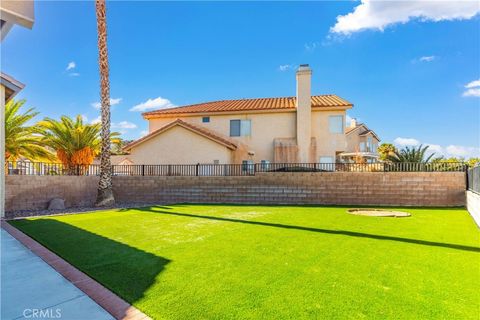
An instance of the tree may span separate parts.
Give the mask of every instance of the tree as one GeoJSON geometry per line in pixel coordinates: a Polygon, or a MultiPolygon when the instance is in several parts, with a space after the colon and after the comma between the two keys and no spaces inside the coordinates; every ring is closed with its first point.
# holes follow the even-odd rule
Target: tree
{"type": "Polygon", "coordinates": [[[394,155],[397,150],[396,149],[394,145],[390,143],[383,143],[378,147],[377,152],[378,150],[380,160],[387,161],[389,156],[394,155]]]}
{"type": "Polygon", "coordinates": [[[109,70],[107,44],[106,13],[106,5],[105,0],[96,0],[97,33],[98,41],[99,63],[101,98],[101,153],[100,176],[95,206],[109,206],[113,205],[115,201],[112,188],[112,179],[110,151],[110,105],[109,70]]]}
{"type": "Polygon", "coordinates": [[[38,131],[35,126],[28,126],[27,123],[37,116],[39,112],[34,112],[34,108],[30,108],[21,114],[20,110],[26,101],[22,100],[18,101],[10,100],[5,106],[5,161],[16,161],[22,158],[25,158],[31,161],[50,161],[55,159],[54,155],[45,148],[42,143],[39,136],[37,135],[38,131]]]}
{"type": "MultiPolygon", "coordinates": [[[[58,158],[67,169],[78,166],[84,166],[92,164],[95,157],[100,153],[101,141],[100,135],[101,123],[92,124],[84,123],[82,115],[78,115],[74,120],[67,116],[63,116],[58,120],[47,118],[37,124],[37,129],[41,136],[41,142],[56,152],[58,158]]],[[[109,140],[114,143],[119,143],[118,133],[112,133],[109,140]]]]}
{"type": "Polygon", "coordinates": [[[396,150],[393,154],[387,157],[388,161],[397,162],[426,163],[430,161],[430,159],[434,156],[434,152],[426,157],[426,152],[429,146],[420,145],[418,148],[412,147],[413,148],[406,147],[400,151],[396,150]]]}

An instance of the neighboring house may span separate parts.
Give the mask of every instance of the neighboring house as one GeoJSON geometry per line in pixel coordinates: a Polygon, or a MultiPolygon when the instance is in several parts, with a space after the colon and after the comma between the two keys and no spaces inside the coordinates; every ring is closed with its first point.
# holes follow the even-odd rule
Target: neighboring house
{"type": "Polygon", "coordinates": [[[352,119],[350,125],[346,130],[347,145],[346,152],[340,154],[340,158],[345,162],[357,162],[361,161],[369,163],[378,161],[379,156],[377,151],[380,140],[376,133],[370,129],[363,123],[357,124],[356,119],[352,119]]]}
{"type": "MultiPolygon", "coordinates": [[[[25,86],[12,77],[1,72],[0,81],[0,123],[2,124],[0,127],[0,183],[0,216],[4,218],[5,186],[5,126],[3,125],[5,122],[5,103],[9,100],[25,86]]],[[[31,29],[34,21],[34,4],[32,0],[16,1],[1,0],[0,3],[0,38],[2,42],[10,30],[15,24],[23,26],[31,29]]]]}
{"type": "Polygon", "coordinates": [[[293,163],[331,163],[339,161],[339,155],[347,150],[347,138],[345,134],[345,122],[346,110],[353,108],[351,103],[335,95],[311,95],[311,70],[308,65],[301,65],[296,74],[296,97],[224,100],[159,110],[144,113],[143,117],[149,121],[149,134],[125,146],[124,150],[130,153],[129,158],[134,164],[219,164],[260,162],[293,163]]]}

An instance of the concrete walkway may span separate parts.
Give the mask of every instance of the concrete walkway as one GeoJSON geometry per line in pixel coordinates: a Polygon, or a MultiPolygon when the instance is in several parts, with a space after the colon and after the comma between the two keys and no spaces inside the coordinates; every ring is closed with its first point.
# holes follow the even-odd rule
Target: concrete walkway
{"type": "Polygon", "coordinates": [[[44,319],[83,320],[90,319],[101,320],[114,318],[83,292],[62,276],[44,261],[24,246],[4,230],[1,228],[1,319],[44,319]]]}

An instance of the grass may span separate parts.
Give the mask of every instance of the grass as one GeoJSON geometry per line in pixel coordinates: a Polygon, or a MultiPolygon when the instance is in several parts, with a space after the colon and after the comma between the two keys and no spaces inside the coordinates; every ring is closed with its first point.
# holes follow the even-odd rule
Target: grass
{"type": "Polygon", "coordinates": [[[480,304],[480,233],[465,209],[405,209],[413,215],[407,218],[383,218],[348,215],[345,207],[292,206],[172,205],[137,209],[111,210],[91,213],[11,221],[13,225],[37,240],[155,319],[446,319],[478,319],[480,304]]]}

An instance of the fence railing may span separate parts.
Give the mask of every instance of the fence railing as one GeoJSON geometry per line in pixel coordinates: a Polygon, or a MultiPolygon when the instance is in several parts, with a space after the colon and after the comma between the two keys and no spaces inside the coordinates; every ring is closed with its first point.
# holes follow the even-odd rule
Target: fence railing
{"type": "MultiPolygon", "coordinates": [[[[116,176],[249,176],[257,173],[276,172],[436,172],[453,171],[462,172],[466,171],[468,166],[463,163],[389,163],[385,162],[367,163],[265,163],[226,164],[176,164],[154,165],[112,165],[112,174],[116,176]]],[[[25,162],[7,162],[6,174],[11,175],[73,175],[96,176],[100,174],[100,166],[96,164],[67,166],[58,163],[25,162]]]]}
{"type": "Polygon", "coordinates": [[[467,190],[469,190],[480,194],[480,166],[476,166],[467,170],[467,190]]]}

